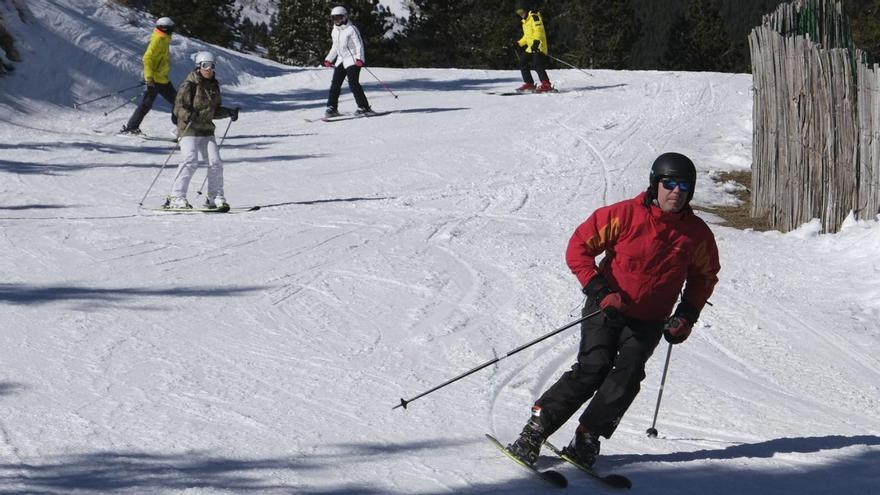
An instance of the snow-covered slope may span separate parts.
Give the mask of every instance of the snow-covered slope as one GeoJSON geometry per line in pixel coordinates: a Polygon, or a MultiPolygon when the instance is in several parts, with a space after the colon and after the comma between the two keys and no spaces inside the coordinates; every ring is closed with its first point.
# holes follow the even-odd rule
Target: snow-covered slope
{"type": "MultiPolygon", "coordinates": [[[[396,100],[366,72],[363,77],[373,107],[393,114],[330,124],[303,121],[321,114],[331,74],[322,69],[283,67],[218,49],[225,102],[244,108],[223,142],[228,197],[234,206],[263,205],[260,211],[230,215],[169,215],[138,211],[137,205],[157,176],[146,203],[158,204],[169,188],[177,158],[170,143],[113,137],[133,107],[103,116],[125,99],[109,98],[74,111],[69,104],[100,95],[139,78],[139,60],[149,29],[125,24],[126,12],[80,0],[32,0],[35,22],[19,33],[32,56],[0,84],[0,248],[0,463],[0,493],[468,493],[544,494],[546,487],[502,456],[481,437],[487,431],[509,442],[523,425],[532,401],[573,362],[578,333],[572,330],[412,403],[405,412],[393,405],[575,319],[580,299],[577,283],[564,264],[563,252],[572,231],[595,207],[635,195],[645,187],[650,160],[665,150],[691,154],[701,171],[695,200],[704,205],[732,201],[709,171],[748,169],[750,162],[750,78],[746,75],[594,71],[551,71],[562,94],[501,97],[482,92],[518,85],[516,71],[370,69],[400,95],[396,100]]],[[[880,493],[880,446],[880,329],[880,225],[855,221],[836,235],[817,235],[815,223],[788,234],[745,232],[713,225],[722,255],[721,281],[691,340],[674,348],[657,426],[659,439],[647,439],[667,346],[657,348],[641,392],[613,438],[604,442],[598,469],[626,474],[644,494],[880,493]]],[[[175,82],[186,72],[188,54],[205,46],[175,35],[175,82]]],[[[161,101],[142,125],[152,135],[168,134],[168,109],[161,101]]],[[[573,489],[601,493],[607,489],[561,465],[573,489]]],[[[575,428],[572,421],[552,438],[562,445],[575,428]]],[[[350,112],[355,106],[346,89],[340,106],[350,112]]],[[[199,173],[190,191],[192,201],[203,176],[199,173]]]]}

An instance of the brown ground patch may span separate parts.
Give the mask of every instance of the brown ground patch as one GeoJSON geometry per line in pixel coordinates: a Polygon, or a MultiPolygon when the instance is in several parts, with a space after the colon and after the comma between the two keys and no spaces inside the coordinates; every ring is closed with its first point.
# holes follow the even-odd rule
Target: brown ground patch
{"type": "Polygon", "coordinates": [[[741,205],[737,207],[712,207],[694,206],[694,208],[700,210],[712,213],[722,218],[726,221],[725,226],[741,229],[745,229],[750,228],[756,231],[767,231],[771,229],[767,218],[754,218],[750,216],[751,204],[751,172],[736,171],[738,172],[720,172],[720,180],[724,182],[732,181],[742,185],[746,188],[733,194],[742,201],[741,205]]]}

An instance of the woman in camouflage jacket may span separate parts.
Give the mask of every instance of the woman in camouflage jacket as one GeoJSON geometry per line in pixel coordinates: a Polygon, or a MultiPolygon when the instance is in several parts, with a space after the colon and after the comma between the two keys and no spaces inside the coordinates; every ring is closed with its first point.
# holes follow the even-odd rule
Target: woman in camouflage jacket
{"type": "Polygon", "coordinates": [[[223,165],[214,135],[215,127],[213,119],[231,118],[232,122],[238,119],[239,108],[230,109],[221,105],[220,87],[215,75],[215,58],[210,52],[199,52],[196,57],[196,67],[187,77],[180,87],[175,100],[174,112],[178,120],[178,135],[182,158],[171,194],[165,205],[170,208],[192,208],[186,199],[189,183],[198,165],[198,157],[199,153],[208,160],[207,199],[205,207],[209,208],[226,209],[230,208],[224,196],[223,173],[223,165]]]}

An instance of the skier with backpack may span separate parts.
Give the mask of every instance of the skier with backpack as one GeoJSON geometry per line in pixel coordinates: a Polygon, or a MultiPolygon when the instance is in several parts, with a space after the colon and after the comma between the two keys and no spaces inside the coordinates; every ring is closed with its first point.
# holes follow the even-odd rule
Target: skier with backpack
{"type": "Polygon", "coordinates": [[[214,135],[215,127],[213,119],[230,118],[233,122],[238,119],[239,108],[228,108],[221,105],[220,85],[215,76],[216,61],[213,54],[206,51],[198,52],[195,58],[196,66],[181,85],[175,99],[174,112],[178,120],[179,144],[182,156],[171,194],[166,201],[165,207],[169,209],[192,209],[186,198],[188,187],[198,165],[199,154],[208,161],[206,209],[229,210],[224,194],[223,165],[214,135]]]}

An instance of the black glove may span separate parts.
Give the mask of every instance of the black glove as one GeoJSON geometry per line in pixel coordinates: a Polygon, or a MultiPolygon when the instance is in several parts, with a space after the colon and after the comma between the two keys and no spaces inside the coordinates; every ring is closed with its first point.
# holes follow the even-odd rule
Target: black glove
{"type": "Polygon", "coordinates": [[[235,107],[235,108],[229,110],[230,117],[232,122],[234,122],[238,120],[240,108],[239,107],[235,107]]]}
{"type": "Polygon", "coordinates": [[[194,110],[191,110],[188,118],[186,122],[188,125],[194,122],[198,119],[199,113],[199,111],[192,109],[194,110]]]}
{"type": "Polygon", "coordinates": [[[687,339],[691,332],[693,327],[693,322],[689,321],[685,316],[671,316],[664,325],[663,328],[663,334],[666,341],[673,345],[682,343],[687,339]]]}
{"type": "Polygon", "coordinates": [[[681,301],[677,307],[674,313],[666,322],[663,327],[663,334],[666,341],[672,344],[679,344],[686,340],[691,333],[694,323],[698,320],[700,312],[692,305],[685,301],[681,301]]]}
{"type": "Polygon", "coordinates": [[[539,50],[540,44],[540,40],[534,40],[531,47],[533,53],[534,52],[538,52],[539,50]]]}

